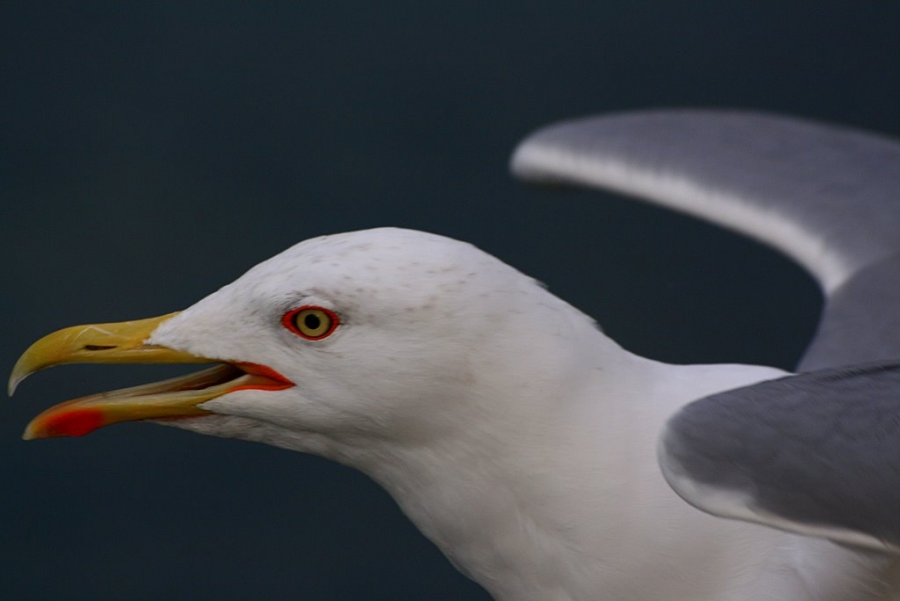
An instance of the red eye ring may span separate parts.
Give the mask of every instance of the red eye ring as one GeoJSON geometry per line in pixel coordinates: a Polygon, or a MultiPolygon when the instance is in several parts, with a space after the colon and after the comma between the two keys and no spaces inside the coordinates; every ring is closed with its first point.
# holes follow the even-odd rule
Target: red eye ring
{"type": "Polygon", "coordinates": [[[314,341],[323,339],[331,335],[340,323],[339,317],[331,310],[318,306],[305,305],[287,312],[282,317],[282,325],[292,332],[305,339],[314,341]]]}

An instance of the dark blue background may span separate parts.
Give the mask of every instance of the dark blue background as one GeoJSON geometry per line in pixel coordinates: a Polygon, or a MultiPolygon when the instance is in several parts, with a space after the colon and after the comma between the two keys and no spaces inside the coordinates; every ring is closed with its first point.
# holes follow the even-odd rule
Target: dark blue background
{"type": "MultiPolygon", "coordinates": [[[[562,118],[643,107],[740,106],[789,113],[900,135],[900,2],[885,0],[815,3],[662,1],[499,3],[458,1],[445,3],[401,2],[86,3],[4,2],[0,7],[0,232],[3,281],[2,364],[6,370],[33,339],[64,325],[150,316],[184,308],[259,261],[310,235],[386,225],[414,227],[468,240],[547,283],[553,291],[596,317],[609,334],[634,351],[672,362],[756,362],[791,367],[814,328],[820,298],[812,281],[790,262],[751,242],[681,216],[600,193],[534,191],[507,176],[507,156],[518,140],[534,128],[562,118]]],[[[402,516],[390,498],[363,475],[309,456],[143,424],[124,424],[86,437],[25,443],[18,438],[29,418],[55,401],[172,374],[161,367],[81,366],[54,369],[27,382],[0,414],[0,599],[198,599],[485,599],[402,516]]]]}

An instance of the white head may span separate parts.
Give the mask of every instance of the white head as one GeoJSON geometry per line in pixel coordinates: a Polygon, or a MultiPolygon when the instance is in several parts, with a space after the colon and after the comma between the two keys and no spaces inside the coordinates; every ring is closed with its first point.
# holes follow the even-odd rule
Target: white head
{"type": "Polygon", "coordinates": [[[252,439],[346,460],[344,448],[381,439],[397,442],[436,438],[491,418],[514,420],[515,411],[531,409],[508,407],[510,387],[520,391],[513,403],[528,405],[536,389],[559,389],[578,371],[584,331],[595,332],[586,316],[555,297],[531,279],[471,245],[436,235],[402,229],[384,228],[316,238],[300,243],[251,269],[245,275],[159,326],[146,342],[225,362],[251,362],[269,366],[296,384],[284,390],[237,390],[201,405],[216,415],[177,421],[171,424],[205,433],[252,439]],[[282,317],[302,306],[332,311],[340,323],[329,336],[316,340],[305,339],[284,325],[282,317]]]}

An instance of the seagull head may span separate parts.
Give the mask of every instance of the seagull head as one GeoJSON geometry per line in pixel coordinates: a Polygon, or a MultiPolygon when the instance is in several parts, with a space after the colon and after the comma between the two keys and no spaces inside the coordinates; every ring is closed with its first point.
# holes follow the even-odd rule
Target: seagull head
{"type": "Polygon", "coordinates": [[[17,362],[10,380],[10,391],[28,375],[43,368],[68,363],[214,363],[212,368],[170,380],[76,399],[50,408],[28,424],[24,438],[82,435],[102,426],[124,421],[153,420],[207,434],[254,440],[341,459],[342,449],[381,440],[403,441],[430,440],[492,420],[515,421],[513,415],[529,408],[530,399],[546,399],[537,389],[560,391],[582,370],[579,339],[596,330],[592,321],[526,276],[471,245],[431,234],[392,227],[309,239],[252,268],[240,278],[179,313],[130,322],[77,326],[54,332],[32,345],[17,362]]]}

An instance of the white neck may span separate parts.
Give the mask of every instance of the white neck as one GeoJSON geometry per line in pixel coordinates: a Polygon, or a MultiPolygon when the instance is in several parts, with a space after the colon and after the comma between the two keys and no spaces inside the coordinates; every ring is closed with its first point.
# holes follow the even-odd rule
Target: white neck
{"type": "Polygon", "coordinates": [[[691,507],[673,493],[660,475],[655,458],[656,436],[670,414],[686,402],[725,388],[778,376],[779,370],[741,366],[671,366],[650,361],[618,349],[611,358],[607,347],[601,372],[578,384],[582,393],[548,393],[553,410],[535,420],[534,404],[521,403],[531,415],[506,415],[506,419],[463,431],[427,445],[398,446],[371,444],[363,452],[342,454],[339,460],[364,470],[388,491],[412,521],[462,572],[485,587],[496,599],[521,601],[622,599],[628,598],[694,601],[729,599],[755,601],[764,597],[742,596],[768,585],[773,599],[854,599],[883,599],[875,591],[864,597],[885,561],[861,556],[823,541],[798,538],[758,526],[708,516],[691,507]],[[802,566],[785,578],[773,577],[766,559],[777,553],[802,566]],[[816,554],[816,565],[835,566],[834,574],[851,574],[837,579],[822,573],[804,575],[802,567],[808,554],[816,554]],[[728,590],[745,591],[736,596],[721,596],[728,590]],[[808,589],[809,582],[820,582],[818,592],[808,589]],[[845,597],[829,595],[847,590],[845,597]]]}
{"type": "MultiPolygon", "coordinates": [[[[575,582],[605,583],[601,588],[589,587],[589,597],[596,600],[596,590],[633,587],[653,558],[664,564],[663,557],[691,539],[682,532],[659,536],[659,531],[672,526],[659,523],[664,515],[686,515],[686,522],[714,520],[689,507],[670,490],[658,472],[655,455],[657,433],[674,409],[690,400],[734,384],[734,367],[673,367],[627,353],[597,331],[594,343],[595,367],[577,371],[590,376],[575,380],[555,381],[522,389],[515,405],[503,406],[501,411],[467,420],[468,426],[421,444],[397,444],[396,439],[373,440],[343,448],[333,458],[362,470],[382,485],[426,536],[438,545],[457,567],[501,599],[579,598],[564,593],[575,582]],[[633,559],[637,553],[646,555],[640,562],[633,559]]],[[[750,370],[747,382],[774,376],[774,369],[750,370]]],[[[498,406],[494,403],[460,403],[454,409],[458,418],[460,406],[498,406]]]]}

